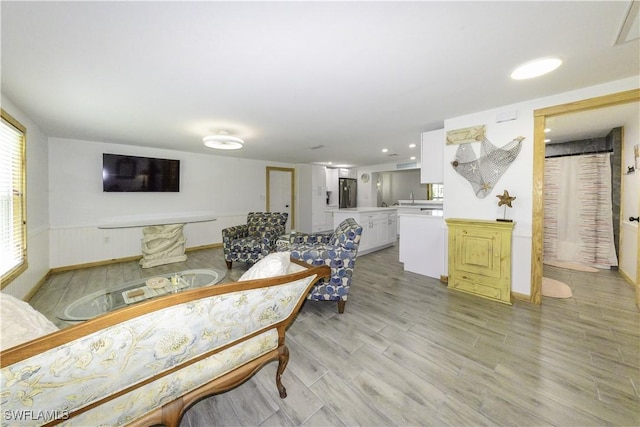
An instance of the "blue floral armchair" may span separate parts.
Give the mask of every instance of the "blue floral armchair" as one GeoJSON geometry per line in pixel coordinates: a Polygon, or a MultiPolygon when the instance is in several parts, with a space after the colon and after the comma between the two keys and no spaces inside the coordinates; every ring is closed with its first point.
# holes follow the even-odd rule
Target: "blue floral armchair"
{"type": "Polygon", "coordinates": [[[288,218],[288,213],[270,212],[249,212],[247,218],[247,224],[244,224],[223,229],[222,234],[223,251],[226,264],[228,269],[231,269],[233,261],[246,262],[252,264],[258,261],[270,253],[274,251],[277,238],[285,233],[285,225],[288,218]]]}
{"type": "Polygon", "coordinates": [[[288,244],[278,245],[277,251],[290,251],[292,258],[302,260],[309,264],[316,265],[328,265],[331,269],[331,276],[329,280],[322,279],[316,284],[307,297],[309,299],[323,301],[338,301],[338,311],[341,315],[344,311],[351,283],[358,247],[362,231],[362,227],[352,218],[348,218],[339,224],[334,233],[317,234],[291,233],[288,244]]]}

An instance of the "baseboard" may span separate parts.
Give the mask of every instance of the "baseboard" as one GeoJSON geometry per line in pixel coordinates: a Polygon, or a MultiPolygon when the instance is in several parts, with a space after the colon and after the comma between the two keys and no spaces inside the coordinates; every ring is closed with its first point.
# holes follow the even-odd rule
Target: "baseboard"
{"type": "Polygon", "coordinates": [[[49,270],[38,282],[22,299],[23,299],[23,301],[29,302],[33,297],[46,282],[52,274],[52,270],[49,270]]]}
{"type": "Polygon", "coordinates": [[[514,292],[511,292],[511,295],[514,300],[516,300],[530,303],[531,301],[531,296],[514,292]]]}
{"type": "Polygon", "coordinates": [[[630,285],[635,286],[635,284],[634,282],[628,274],[623,270],[618,268],[618,273],[624,278],[626,282],[628,282],[630,285]]]}
{"type": "MultiPolygon", "coordinates": [[[[105,260],[98,261],[87,263],[65,266],[52,268],[49,272],[49,274],[74,270],[93,267],[108,265],[117,263],[133,261],[142,259],[141,255],[105,260]]],[[[184,252],[189,252],[194,251],[222,247],[222,243],[214,243],[216,244],[211,244],[194,247],[186,248],[184,252]]]]}

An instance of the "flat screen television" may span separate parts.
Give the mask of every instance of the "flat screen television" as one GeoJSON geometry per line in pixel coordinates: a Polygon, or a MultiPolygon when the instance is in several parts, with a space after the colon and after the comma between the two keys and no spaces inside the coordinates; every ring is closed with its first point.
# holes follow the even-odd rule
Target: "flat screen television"
{"type": "Polygon", "coordinates": [[[120,155],[103,153],[103,192],[178,192],[180,177],[180,161],[176,160],[120,155]]]}

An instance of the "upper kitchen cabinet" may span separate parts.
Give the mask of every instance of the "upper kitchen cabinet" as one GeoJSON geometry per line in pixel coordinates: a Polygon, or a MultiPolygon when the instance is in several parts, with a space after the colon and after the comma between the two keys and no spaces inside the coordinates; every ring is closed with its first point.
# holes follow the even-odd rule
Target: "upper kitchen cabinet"
{"type": "Polygon", "coordinates": [[[445,137],[444,128],[432,131],[421,133],[421,175],[420,179],[421,183],[443,183],[443,177],[444,149],[445,141],[445,137]]]}

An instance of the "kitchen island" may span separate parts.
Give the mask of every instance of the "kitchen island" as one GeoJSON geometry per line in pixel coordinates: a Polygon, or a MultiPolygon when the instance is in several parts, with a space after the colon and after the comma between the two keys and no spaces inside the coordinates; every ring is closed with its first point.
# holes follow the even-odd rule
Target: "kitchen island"
{"type": "Polygon", "coordinates": [[[439,209],[431,209],[429,210],[417,210],[410,212],[402,212],[398,213],[400,225],[400,234],[399,261],[404,263],[404,270],[434,278],[441,279],[446,275],[445,262],[445,256],[447,228],[443,216],[443,211],[439,209]]]}
{"type": "Polygon", "coordinates": [[[362,234],[358,250],[358,256],[379,250],[394,245],[397,238],[397,207],[361,207],[359,208],[348,208],[327,210],[333,214],[334,229],[343,221],[348,218],[352,218],[363,227],[362,234]]]}

